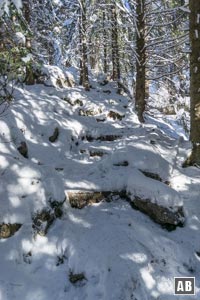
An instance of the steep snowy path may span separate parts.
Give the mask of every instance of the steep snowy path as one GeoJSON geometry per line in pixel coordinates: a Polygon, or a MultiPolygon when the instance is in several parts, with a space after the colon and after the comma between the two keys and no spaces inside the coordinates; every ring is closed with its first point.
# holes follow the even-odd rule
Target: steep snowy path
{"type": "MultiPolygon", "coordinates": [[[[117,95],[112,84],[103,87],[94,83],[95,88],[89,92],[77,87],[72,89],[58,90],[40,85],[18,90],[17,99],[8,112],[0,120],[0,132],[1,136],[0,151],[1,176],[0,187],[0,223],[22,223],[20,230],[8,239],[0,239],[0,300],[62,300],[66,299],[75,300],[158,300],[181,299],[173,295],[173,276],[196,276],[196,295],[192,299],[198,300],[200,296],[200,241],[199,237],[200,223],[200,172],[197,168],[182,169],[181,165],[188,152],[189,144],[171,134],[159,123],[140,125],[131,105],[125,97],[117,95]],[[81,210],[71,208],[69,202],[65,201],[63,208],[63,216],[53,222],[46,236],[33,235],[32,223],[34,214],[49,206],[49,199],[62,202],[68,191],[123,190],[128,183],[134,186],[134,181],[130,182],[130,174],[135,176],[137,170],[159,174],[162,181],[169,181],[183,202],[187,219],[186,226],[169,233],[141,213],[132,209],[129,204],[118,197],[114,202],[94,204],[81,210]],[[22,140],[26,141],[28,148],[28,160],[17,152],[17,146],[22,140]],[[85,279],[73,283],[69,280],[71,275],[84,273],[85,279]],[[49,139],[57,126],[59,130],[59,137],[55,143],[51,143],[49,139]]],[[[152,193],[151,180],[147,178],[141,185],[145,193],[152,193]]],[[[158,189],[161,197],[164,192],[160,181],[155,181],[154,190],[158,189]]]]}

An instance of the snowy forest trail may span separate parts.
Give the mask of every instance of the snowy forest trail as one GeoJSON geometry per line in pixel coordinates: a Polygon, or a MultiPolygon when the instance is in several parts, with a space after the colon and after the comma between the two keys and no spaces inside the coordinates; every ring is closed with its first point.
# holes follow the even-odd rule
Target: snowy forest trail
{"type": "MultiPolygon", "coordinates": [[[[103,86],[101,82],[93,81],[91,91],[87,92],[79,87],[62,89],[37,85],[17,90],[15,102],[0,120],[1,136],[0,150],[1,160],[1,174],[0,191],[3,201],[0,212],[1,220],[6,223],[19,223],[23,226],[9,239],[0,239],[0,264],[6,272],[0,275],[0,300],[65,300],[158,300],[181,299],[173,294],[173,277],[178,276],[200,276],[200,241],[199,237],[200,223],[200,205],[196,205],[199,200],[200,175],[199,170],[194,167],[184,169],[180,166],[188,154],[189,143],[182,138],[178,139],[167,123],[163,125],[156,120],[140,125],[133,109],[133,105],[126,97],[116,93],[116,87],[112,82],[103,86]],[[140,212],[131,208],[130,204],[119,196],[115,196],[110,203],[104,201],[87,206],[80,210],[71,207],[68,192],[125,191],[134,195],[144,196],[167,206],[183,202],[186,219],[185,227],[169,232],[140,212]],[[46,208],[53,217],[44,235],[38,234],[37,214],[46,208]],[[16,149],[21,141],[26,141],[28,149],[28,158],[22,157],[16,149]],[[58,135],[53,143],[49,139],[58,127],[58,135]],[[157,179],[149,178],[153,174],[158,174],[157,179]],[[62,204],[62,215],[58,210],[62,204]]],[[[196,295],[192,299],[200,299],[200,285],[196,281],[196,295]]],[[[43,225],[50,221],[47,217],[43,225]]]]}

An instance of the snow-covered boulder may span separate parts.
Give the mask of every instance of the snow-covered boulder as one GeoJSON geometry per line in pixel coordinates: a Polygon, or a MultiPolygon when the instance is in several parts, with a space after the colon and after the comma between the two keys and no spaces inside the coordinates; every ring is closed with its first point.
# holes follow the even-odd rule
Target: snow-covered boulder
{"type": "Polygon", "coordinates": [[[144,144],[146,143],[141,143],[131,142],[131,144],[122,147],[118,149],[118,151],[113,152],[111,156],[107,157],[102,163],[102,164],[106,169],[108,165],[119,165],[126,160],[131,169],[132,168],[140,170],[148,175],[148,173],[156,176],[161,179],[159,180],[164,182],[169,181],[170,173],[171,173],[172,167],[167,160],[160,155],[156,154],[154,149],[152,145],[144,144]]]}
{"type": "Polygon", "coordinates": [[[44,65],[42,68],[41,72],[46,75],[47,79],[44,83],[47,86],[59,87],[60,88],[71,87],[75,86],[75,80],[73,74],[67,70],[63,70],[60,68],[56,66],[44,65]]]}
{"type": "Polygon", "coordinates": [[[156,222],[162,225],[174,227],[183,225],[185,220],[182,200],[178,193],[174,190],[165,184],[156,180],[147,177],[137,170],[134,170],[129,178],[127,188],[127,192],[130,198],[131,202],[133,206],[146,214],[150,217],[156,222]]]}
{"type": "Polygon", "coordinates": [[[60,180],[59,176],[53,176],[55,177],[50,177],[46,178],[43,184],[44,184],[46,197],[49,203],[51,204],[55,203],[59,203],[61,204],[65,201],[66,197],[64,190],[63,182],[60,180]]]}
{"type": "Polygon", "coordinates": [[[136,197],[132,202],[134,208],[135,208],[146,214],[157,223],[158,223],[164,226],[168,229],[171,230],[176,228],[176,226],[183,226],[185,218],[184,217],[183,207],[176,207],[170,208],[164,207],[155,203],[152,203],[151,200],[147,199],[143,199],[136,197]]]}

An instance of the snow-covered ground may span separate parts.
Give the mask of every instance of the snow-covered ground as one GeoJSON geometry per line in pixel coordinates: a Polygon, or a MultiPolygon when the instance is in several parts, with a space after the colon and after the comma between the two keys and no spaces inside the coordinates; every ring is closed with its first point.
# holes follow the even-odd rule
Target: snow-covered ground
{"type": "Polygon", "coordinates": [[[166,122],[161,118],[147,117],[147,123],[141,126],[138,121],[131,102],[125,97],[117,94],[114,84],[101,85],[93,80],[91,92],[87,92],[78,86],[62,89],[37,85],[16,89],[16,99],[10,108],[0,116],[0,223],[19,223],[23,226],[9,239],[0,239],[0,300],[123,300],[150,300],[188,299],[188,297],[174,296],[173,281],[175,276],[196,277],[196,295],[190,298],[198,300],[200,296],[200,239],[199,235],[200,225],[200,170],[193,167],[185,169],[180,167],[190,150],[190,145],[180,127],[174,122],[166,122]],[[163,206],[170,207],[183,205],[186,219],[185,227],[169,232],[140,212],[132,209],[129,203],[118,197],[111,203],[106,202],[90,205],[80,210],[70,207],[68,192],[83,191],[120,191],[125,189],[133,198],[137,196],[146,198],[163,206]],[[34,214],[50,206],[50,201],[63,202],[66,197],[63,207],[63,217],[55,219],[45,236],[34,235],[32,226],[34,214]],[[28,158],[24,158],[17,149],[23,140],[28,145],[28,158]],[[85,278],[74,283],[70,282],[70,274],[83,274],[85,278]],[[49,141],[56,127],[59,131],[58,139],[53,143],[49,141]],[[144,172],[158,174],[162,182],[145,176],[144,172]],[[114,120],[111,112],[116,112],[119,119],[114,120]],[[170,187],[163,183],[170,182],[170,187]]]}

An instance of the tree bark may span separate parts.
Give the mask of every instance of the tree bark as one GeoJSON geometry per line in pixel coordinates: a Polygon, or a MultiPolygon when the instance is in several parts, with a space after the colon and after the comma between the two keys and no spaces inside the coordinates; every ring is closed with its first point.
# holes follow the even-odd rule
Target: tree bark
{"type": "MultiPolygon", "coordinates": [[[[111,6],[111,10],[112,36],[111,35],[112,43],[112,58],[113,72],[112,76],[114,81],[120,82],[120,65],[119,52],[118,37],[118,33],[117,18],[116,3],[114,2],[112,2],[111,6]]],[[[118,91],[119,95],[121,93],[121,89],[118,83],[118,91]]]]}
{"type": "Polygon", "coordinates": [[[87,91],[91,90],[90,89],[88,70],[88,66],[87,47],[86,28],[86,5],[85,0],[81,0],[81,15],[79,21],[79,26],[80,44],[80,50],[81,54],[80,63],[80,84],[84,86],[87,91]]]}
{"type": "MultiPolygon", "coordinates": [[[[26,66],[26,70],[25,81],[24,79],[25,84],[30,85],[34,85],[35,83],[35,77],[33,69],[33,63],[31,60],[26,66]]],[[[31,20],[30,9],[30,5],[28,0],[24,0],[22,1],[23,7],[23,11],[24,19],[26,20],[28,27],[30,24],[31,20]]],[[[26,47],[31,53],[31,39],[30,37],[26,37],[26,47]]]]}
{"type": "Polygon", "coordinates": [[[136,84],[135,99],[136,109],[138,116],[140,122],[144,122],[144,117],[143,115],[145,111],[146,103],[147,100],[149,96],[148,82],[146,79],[146,70],[147,56],[146,51],[145,22],[145,13],[144,8],[145,4],[145,0],[137,0],[137,5],[136,9],[137,17],[137,24],[136,45],[137,56],[136,69],[136,84]]]}
{"type": "Polygon", "coordinates": [[[190,138],[193,147],[192,152],[190,156],[185,163],[184,166],[193,165],[200,165],[200,1],[194,0],[190,0],[189,4],[190,12],[190,43],[191,47],[190,62],[190,98],[191,103],[190,111],[191,121],[190,138]]]}
{"type": "Polygon", "coordinates": [[[103,69],[105,74],[107,74],[108,69],[107,66],[107,34],[105,26],[106,21],[106,17],[105,8],[103,10],[103,18],[102,16],[103,20],[103,69]]]}
{"type": "Polygon", "coordinates": [[[23,14],[25,19],[29,26],[30,22],[30,9],[29,0],[22,0],[23,8],[23,14]]]}

